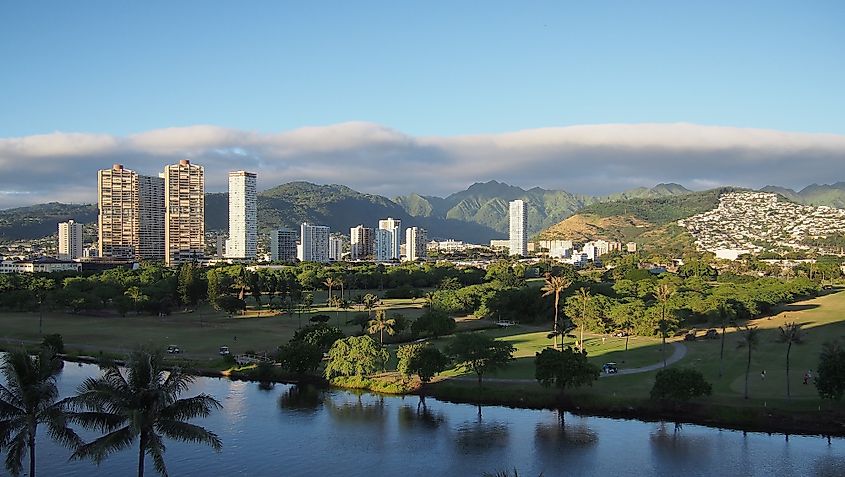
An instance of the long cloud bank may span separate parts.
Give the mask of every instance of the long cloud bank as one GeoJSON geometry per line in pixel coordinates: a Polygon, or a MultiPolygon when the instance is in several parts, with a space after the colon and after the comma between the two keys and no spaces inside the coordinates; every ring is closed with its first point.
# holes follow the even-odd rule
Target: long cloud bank
{"type": "Polygon", "coordinates": [[[413,192],[443,195],[462,189],[474,182],[495,179],[526,187],[538,186],[592,194],[603,194],[664,182],[678,182],[696,190],[722,185],[757,187],[769,184],[798,187],[812,183],[845,180],[845,136],[683,124],[607,124],[535,129],[507,133],[444,137],[414,137],[375,123],[354,122],[318,127],[308,127],[277,133],[260,133],[204,125],[154,130],[128,136],[58,132],[49,134],[0,139],[0,209],[49,201],[94,202],[96,193],[96,170],[120,163],[143,174],[157,174],[167,164],[186,158],[205,166],[207,191],[225,191],[228,170],[244,169],[258,172],[260,189],[295,180],[344,184],[362,191],[392,196],[413,192]]]}

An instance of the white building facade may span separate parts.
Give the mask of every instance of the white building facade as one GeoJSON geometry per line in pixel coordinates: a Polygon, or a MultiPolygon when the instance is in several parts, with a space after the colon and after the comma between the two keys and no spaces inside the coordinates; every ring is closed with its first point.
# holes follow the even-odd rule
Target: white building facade
{"type": "Polygon", "coordinates": [[[234,171],[229,173],[229,237],[226,244],[226,257],[237,259],[255,259],[257,252],[257,178],[255,173],[244,171],[234,171]]]}
{"type": "Polygon", "coordinates": [[[330,229],[326,226],[311,225],[307,223],[302,223],[300,231],[300,244],[299,257],[300,261],[307,261],[325,263],[329,262],[329,247],[330,229]]]}
{"type": "Polygon", "coordinates": [[[527,256],[528,252],[528,216],[527,203],[522,200],[514,200],[509,203],[509,255],[527,256]]]}
{"type": "Polygon", "coordinates": [[[390,218],[379,220],[379,230],[389,231],[390,235],[390,243],[389,254],[385,260],[398,260],[400,257],[401,242],[402,238],[401,227],[401,219],[395,219],[388,217],[390,218]]]}
{"type": "Polygon", "coordinates": [[[406,229],[406,242],[405,240],[406,255],[405,260],[410,261],[415,261],[426,258],[427,254],[426,246],[428,241],[426,230],[418,227],[410,227],[406,229]]]}
{"type": "Polygon", "coordinates": [[[62,222],[58,224],[58,260],[71,260],[82,257],[83,253],[83,242],[82,237],[83,229],[82,225],[72,220],[66,222],[62,222]]]}

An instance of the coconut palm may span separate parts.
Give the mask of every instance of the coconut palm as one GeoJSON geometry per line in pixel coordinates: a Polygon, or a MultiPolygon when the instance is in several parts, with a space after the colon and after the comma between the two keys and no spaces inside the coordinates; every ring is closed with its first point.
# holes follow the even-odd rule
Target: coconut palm
{"type": "Polygon", "coordinates": [[[336,284],[335,280],[332,277],[328,277],[323,283],[324,286],[328,289],[328,293],[327,304],[331,305],[332,301],[332,290],[333,288],[336,284]]]}
{"type": "Polygon", "coordinates": [[[742,337],[737,347],[744,347],[748,349],[745,382],[744,399],[748,399],[748,384],[750,371],[752,351],[756,348],[759,340],[759,330],[755,327],[746,326],[742,328],[742,337]]]}
{"type": "Polygon", "coordinates": [[[661,352],[663,359],[663,367],[665,368],[667,364],[666,352],[665,351],[666,339],[670,328],[670,324],[667,320],[667,312],[668,302],[675,290],[667,283],[661,283],[655,291],[655,296],[660,304],[661,308],[661,318],[659,324],[662,339],[661,348],[661,352]]]}
{"type": "Polygon", "coordinates": [[[372,311],[379,303],[379,299],[376,295],[368,294],[364,296],[361,304],[368,312],[368,316],[372,317],[372,311]]]}
{"type": "Polygon", "coordinates": [[[105,368],[101,377],[88,379],[80,385],[77,396],[71,399],[74,405],[83,412],[76,413],[78,423],[106,434],[78,448],[71,457],[75,459],[89,458],[98,463],[111,454],[131,446],[134,442],[138,442],[138,476],[142,477],[144,473],[145,456],[151,456],[155,468],[161,475],[168,476],[164,460],[164,437],[178,441],[208,444],[219,453],[223,445],[215,433],[187,421],[199,417],[206,417],[214,410],[222,407],[218,401],[209,395],[203,394],[188,398],[178,398],[194,380],[192,376],[182,373],[178,368],[167,372],[163,369],[161,354],[143,351],[135,351],[128,359],[125,375],[114,365],[105,368]]]}
{"type": "Polygon", "coordinates": [[[786,386],[787,398],[791,398],[790,391],[789,371],[790,369],[790,355],[792,344],[802,343],[802,328],[803,324],[795,322],[785,324],[779,328],[780,335],[779,337],[780,341],[787,344],[786,359],[786,386]]]}
{"type": "Polygon", "coordinates": [[[731,303],[725,302],[720,302],[717,309],[719,315],[721,328],[720,345],[720,354],[719,377],[721,378],[723,374],[724,350],[726,336],[726,329],[729,324],[731,324],[736,312],[734,307],[731,303]]]}
{"type": "Polygon", "coordinates": [[[57,401],[58,393],[55,376],[61,366],[61,362],[45,353],[31,357],[25,351],[21,350],[5,354],[0,372],[5,378],[6,385],[0,385],[0,449],[5,449],[6,453],[5,465],[10,474],[17,476],[22,472],[24,454],[29,455],[29,476],[36,477],[36,435],[39,424],[45,425],[51,438],[64,445],[73,448],[83,443],[75,432],[66,425],[69,419],[66,400],[57,401]]]}
{"type": "Polygon", "coordinates": [[[576,297],[581,306],[581,314],[579,322],[579,335],[580,333],[579,342],[579,351],[583,352],[584,350],[583,333],[587,318],[587,309],[591,296],[590,292],[586,288],[582,287],[578,291],[576,297]]]}
{"type": "Polygon", "coordinates": [[[379,333],[380,337],[380,342],[383,346],[383,335],[385,331],[390,335],[395,334],[396,319],[388,319],[384,309],[378,309],[375,313],[375,317],[368,322],[368,333],[371,334],[379,333]]]}
{"type": "Polygon", "coordinates": [[[559,308],[560,294],[571,285],[571,281],[563,277],[550,275],[546,277],[545,283],[541,291],[543,291],[543,297],[554,295],[554,320],[553,325],[554,343],[554,347],[557,348],[557,339],[560,334],[558,327],[559,327],[559,308]]]}

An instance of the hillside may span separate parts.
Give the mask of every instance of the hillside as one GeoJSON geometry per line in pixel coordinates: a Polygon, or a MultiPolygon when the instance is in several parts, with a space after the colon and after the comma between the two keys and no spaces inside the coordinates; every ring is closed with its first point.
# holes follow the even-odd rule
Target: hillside
{"type": "Polygon", "coordinates": [[[813,184],[808,186],[797,192],[791,189],[775,186],[767,186],[759,190],[762,192],[770,192],[779,194],[786,198],[803,205],[822,206],[827,206],[839,208],[845,208],[845,182],[839,182],[832,184],[813,184]]]}
{"type": "Polygon", "coordinates": [[[529,234],[536,234],[565,219],[589,204],[608,201],[636,198],[653,198],[689,194],[689,190],[678,184],[660,184],[652,188],[639,188],[608,196],[598,196],[578,195],[562,190],[548,190],[537,187],[527,190],[496,181],[472,184],[467,190],[458,192],[443,198],[413,194],[395,198],[394,201],[399,204],[412,216],[439,217],[480,224],[504,234],[508,231],[508,202],[518,199],[528,201],[529,227],[529,234]]]}
{"type": "Polygon", "coordinates": [[[96,205],[82,204],[65,204],[53,202],[49,203],[10,209],[0,210],[0,240],[12,240],[38,238],[49,236],[57,233],[57,223],[72,219],[83,224],[96,222],[98,213],[96,205]]]}

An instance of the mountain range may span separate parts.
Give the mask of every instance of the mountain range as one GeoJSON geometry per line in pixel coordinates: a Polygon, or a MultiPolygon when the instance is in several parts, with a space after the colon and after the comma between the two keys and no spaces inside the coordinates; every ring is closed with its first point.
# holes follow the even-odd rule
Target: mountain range
{"type": "MultiPolygon", "coordinates": [[[[644,208],[640,215],[666,208],[654,208],[653,200],[668,206],[677,203],[680,213],[686,213],[685,201],[695,203],[697,194],[678,184],[660,184],[651,188],[639,188],[607,196],[580,195],[561,190],[549,190],[536,187],[528,190],[495,181],[474,184],[465,190],[443,197],[411,194],[390,199],[382,196],[362,193],[342,185],[318,185],[305,182],[291,182],[260,192],[258,196],[258,220],[261,231],[282,227],[296,228],[302,221],[329,226],[332,230],[346,232],[349,228],[359,224],[375,226],[379,219],[390,217],[401,219],[404,227],[417,225],[427,229],[431,238],[452,238],[478,243],[506,237],[508,225],[508,202],[517,198],[528,201],[530,235],[534,236],[570,217],[578,211],[605,207],[600,215],[609,216],[615,210],[624,212],[637,207],[644,208]],[[686,200],[681,198],[693,194],[686,200]]],[[[56,222],[72,219],[82,223],[96,223],[97,205],[49,203],[0,211],[0,240],[31,239],[56,234],[56,222]]],[[[811,185],[798,192],[769,185],[764,190],[778,193],[797,203],[845,207],[845,182],[830,185],[811,185]]],[[[226,230],[228,225],[228,195],[224,193],[208,193],[206,197],[206,230],[226,230]]],[[[645,220],[661,223],[660,217],[650,217],[645,220]]],[[[698,210],[701,205],[693,205],[690,210],[698,210]]]]}

